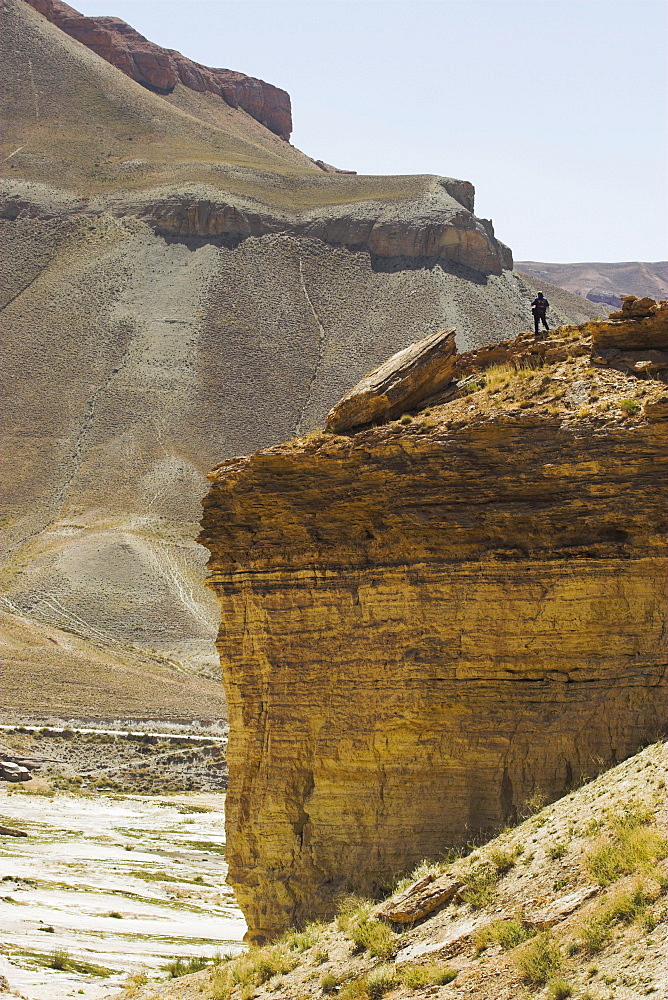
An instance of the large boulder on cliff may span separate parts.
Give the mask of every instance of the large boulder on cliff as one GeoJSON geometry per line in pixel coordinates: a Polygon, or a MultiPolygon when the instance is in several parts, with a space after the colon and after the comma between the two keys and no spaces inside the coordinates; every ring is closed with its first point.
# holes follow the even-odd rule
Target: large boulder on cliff
{"type": "Polygon", "coordinates": [[[438,392],[452,380],[457,352],[454,329],[439,331],[398,352],[364,378],[334,406],[327,416],[326,426],[329,431],[339,432],[364,425],[392,419],[412,408],[422,400],[438,392]]]}
{"type": "Polygon", "coordinates": [[[593,326],[592,331],[592,342],[595,347],[601,349],[615,348],[619,350],[647,350],[668,348],[668,301],[657,302],[647,297],[639,299],[634,296],[625,296],[623,300],[621,310],[611,314],[609,318],[611,322],[593,326]]]}

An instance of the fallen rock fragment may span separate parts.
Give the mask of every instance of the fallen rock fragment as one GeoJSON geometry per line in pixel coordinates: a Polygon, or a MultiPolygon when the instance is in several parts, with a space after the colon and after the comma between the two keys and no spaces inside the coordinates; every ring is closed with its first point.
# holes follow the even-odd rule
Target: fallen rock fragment
{"type": "Polygon", "coordinates": [[[396,965],[406,962],[412,962],[427,956],[441,960],[448,960],[464,951],[471,945],[473,936],[477,930],[490,921],[485,914],[479,916],[469,917],[459,921],[434,941],[417,940],[398,952],[396,959],[396,965]]]}
{"type": "Polygon", "coordinates": [[[423,918],[452,900],[464,883],[461,880],[447,873],[438,877],[429,874],[413,884],[401,893],[385,901],[376,912],[376,917],[393,923],[412,923],[423,918]]]}
{"type": "Polygon", "coordinates": [[[587,901],[597,894],[599,890],[594,886],[589,886],[557,899],[547,906],[525,916],[525,923],[538,930],[546,930],[559,923],[578,909],[587,901]]]}
{"type": "Polygon", "coordinates": [[[664,395],[655,400],[647,402],[643,409],[644,416],[652,423],[654,423],[668,420],[668,395],[664,395]]]}
{"type": "Polygon", "coordinates": [[[452,381],[457,353],[454,328],[436,332],[397,353],[364,378],[334,406],[327,417],[326,429],[336,433],[368,424],[392,419],[415,407],[420,401],[439,392],[452,381]]]}
{"type": "Polygon", "coordinates": [[[600,349],[609,348],[617,348],[621,350],[659,350],[668,348],[668,302],[663,301],[658,303],[651,299],[645,298],[639,300],[632,296],[624,298],[621,311],[611,314],[609,322],[592,324],[592,341],[594,348],[600,349]]]}
{"type": "Polygon", "coordinates": [[[30,772],[27,768],[12,761],[6,761],[4,760],[0,762],[0,780],[13,782],[30,780],[31,776],[30,772]]]}

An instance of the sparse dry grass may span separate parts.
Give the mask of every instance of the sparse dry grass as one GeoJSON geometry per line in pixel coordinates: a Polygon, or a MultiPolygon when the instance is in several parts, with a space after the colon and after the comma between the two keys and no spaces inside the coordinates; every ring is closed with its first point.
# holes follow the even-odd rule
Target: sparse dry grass
{"type": "Polygon", "coordinates": [[[453,981],[457,977],[457,972],[445,963],[437,961],[430,961],[423,964],[404,965],[400,967],[399,972],[402,983],[409,989],[418,989],[424,987],[445,985],[453,981]]]}
{"type": "Polygon", "coordinates": [[[491,945],[498,944],[504,951],[513,949],[535,935],[535,931],[518,919],[501,919],[493,922],[479,929],[474,935],[474,942],[477,953],[481,953],[491,945]]]}
{"type": "Polygon", "coordinates": [[[593,848],[585,855],[584,864],[587,871],[599,885],[605,886],[628,874],[649,874],[655,871],[658,862],[668,857],[668,838],[654,826],[654,816],[651,811],[631,808],[609,819],[608,833],[599,839],[593,848]]]}
{"type": "Polygon", "coordinates": [[[610,941],[614,926],[620,924],[641,923],[648,915],[648,909],[657,899],[659,894],[656,888],[640,880],[630,888],[616,893],[604,900],[595,911],[579,924],[576,937],[569,949],[573,955],[581,951],[590,956],[601,952],[610,941]]]}
{"type": "Polygon", "coordinates": [[[297,952],[291,951],[284,945],[280,943],[263,947],[252,947],[242,955],[215,969],[212,976],[213,996],[214,1000],[228,1000],[233,994],[238,987],[243,1000],[250,1000],[257,988],[274,977],[283,975],[295,968],[299,961],[297,952]]]}
{"type": "Polygon", "coordinates": [[[560,973],[563,961],[560,947],[549,932],[542,932],[529,941],[518,951],[513,960],[523,981],[533,988],[544,987],[550,979],[560,973]]]}
{"type": "Polygon", "coordinates": [[[372,902],[353,895],[344,897],[339,903],[337,923],[338,927],[354,944],[359,951],[365,950],[374,957],[387,957],[392,954],[396,947],[399,937],[393,932],[388,924],[371,917],[372,902]]]}

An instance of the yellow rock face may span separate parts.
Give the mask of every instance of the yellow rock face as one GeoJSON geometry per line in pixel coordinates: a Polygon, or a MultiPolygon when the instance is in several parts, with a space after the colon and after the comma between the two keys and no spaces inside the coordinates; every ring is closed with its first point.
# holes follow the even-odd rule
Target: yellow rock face
{"type": "Polygon", "coordinates": [[[442,417],[405,426],[396,422],[348,437],[328,435],[224,463],[212,474],[202,538],[211,551],[212,584],[223,608],[219,645],[229,707],[228,861],[231,879],[255,940],[316,916],[332,915],[337,892],[375,893],[396,873],[475,834],[514,820],[532,795],[554,798],[609,763],[622,759],[656,736],[666,720],[664,509],[665,425],[637,419],[605,424],[516,409],[472,414],[467,423],[442,417]]]}

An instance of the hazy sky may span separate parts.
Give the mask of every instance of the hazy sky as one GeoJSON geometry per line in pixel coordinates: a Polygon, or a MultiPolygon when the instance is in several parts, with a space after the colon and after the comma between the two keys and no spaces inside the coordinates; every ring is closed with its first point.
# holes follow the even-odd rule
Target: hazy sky
{"type": "Polygon", "coordinates": [[[356,0],[71,0],[83,14],[121,16],[150,39],[205,64],[239,70],[285,88],[292,97],[295,145],[312,156],[363,174],[430,173],[465,178],[477,186],[476,213],[493,219],[497,235],[513,249],[516,258],[558,262],[656,260],[668,258],[666,172],[668,3],[659,0],[356,0]]]}

